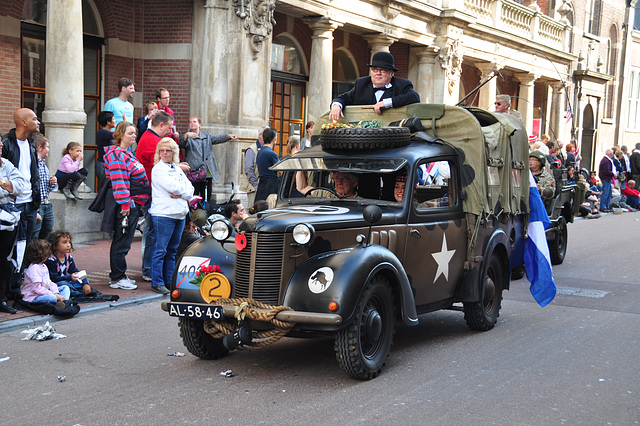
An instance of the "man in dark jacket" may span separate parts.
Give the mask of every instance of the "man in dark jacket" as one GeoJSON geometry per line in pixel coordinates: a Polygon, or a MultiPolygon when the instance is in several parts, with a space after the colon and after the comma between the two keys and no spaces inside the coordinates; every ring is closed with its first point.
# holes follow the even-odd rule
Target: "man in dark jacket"
{"type": "Polygon", "coordinates": [[[610,206],[612,194],[612,186],[614,178],[618,175],[613,164],[613,152],[611,149],[607,149],[599,165],[599,176],[603,186],[600,204],[600,211],[605,212],[611,212],[610,206]]]}
{"type": "Polygon", "coordinates": [[[630,163],[631,179],[635,180],[636,182],[640,182],[640,143],[637,143],[630,157],[630,163]]]}
{"type": "Polygon", "coordinates": [[[343,114],[343,107],[351,105],[372,105],[375,112],[380,115],[384,109],[399,107],[420,102],[420,98],[413,88],[411,81],[393,76],[394,72],[399,70],[394,66],[394,58],[389,52],[378,52],[373,55],[372,63],[368,65],[370,69],[370,76],[356,79],[354,88],[342,94],[332,101],[330,118],[336,122],[343,114]]]}
{"type": "MultiPolygon", "coordinates": [[[[38,161],[35,147],[31,135],[39,130],[39,122],[34,112],[30,109],[24,108],[15,111],[14,116],[15,127],[2,137],[3,148],[2,157],[7,159],[18,169],[25,179],[31,183],[30,189],[24,191],[15,201],[15,207],[22,212],[18,241],[25,240],[29,243],[36,224],[37,213],[40,203],[40,182],[37,163],[38,161]]],[[[13,274],[10,281],[10,292],[14,294],[20,292],[22,271],[26,265],[22,265],[21,270],[13,274]]]]}

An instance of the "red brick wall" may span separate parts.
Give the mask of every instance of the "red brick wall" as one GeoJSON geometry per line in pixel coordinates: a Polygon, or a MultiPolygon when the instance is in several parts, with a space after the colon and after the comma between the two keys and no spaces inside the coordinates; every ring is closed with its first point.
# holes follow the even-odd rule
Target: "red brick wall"
{"type": "MultiPolygon", "coordinates": [[[[191,43],[192,33],[193,5],[192,0],[153,1],[149,0],[136,1],[116,0],[98,0],[97,5],[101,15],[106,38],[117,38],[124,41],[142,43],[170,43],[174,44],[191,43]],[[122,12],[131,14],[133,18],[123,23],[122,12]]],[[[103,98],[104,102],[118,95],[117,82],[120,77],[133,78],[139,96],[143,93],[142,105],[155,100],[155,91],[162,87],[170,91],[172,99],[169,106],[174,112],[178,128],[186,127],[189,114],[191,69],[191,60],[147,60],[107,55],[105,59],[104,90],[103,98]]],[[[134,112],[135,119],[143,115],[143,108],[136,108],[134,112]]]]}
{"type": "Polygon", "coordinates": [[[14,37],[0,36],[0,134],[3,134],[14,127],[13,118],[13,112],[21,106],[21,94],[20,89],[21,85],[20,66],[20,39],[14,37]]]}

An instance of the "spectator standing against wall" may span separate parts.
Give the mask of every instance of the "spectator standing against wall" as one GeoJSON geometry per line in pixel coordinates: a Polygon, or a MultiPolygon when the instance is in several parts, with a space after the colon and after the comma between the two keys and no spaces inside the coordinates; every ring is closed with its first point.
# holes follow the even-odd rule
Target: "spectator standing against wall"
{"type": "Polygon", "coordinates": [[[212,180],[219,179],[219,172],[213,149],[213,145],[224,143],[231,140],[236,140],[237,136],[233,134],[224,134],[214,135],[208,132],[200,131],[201,125],[201,119],[197,116],[193,115],[189,117],[189,131],[180,136],[178,142],[179,147],[184,149],[185,161],[189,164],[191,171],[197,171],[201,170],[206,171],[206,176],[204,180],[196,182],[194,177],[191,181],[195,189],[195,194],[200,195],[204,200],[211,200],[212,180]]]}
{"type": "MultiPolygon", "coordinates": [[[[174,120],[172,116],[166,112],[162,111],[158,111],[152,121],[152,125],[143,135],[140,139],[136,153],[137,158],[144,168],[148,177],[151,177],[152,170],[154,165],[156,149],[158,142],[163,138],[169,136],[173,127],[174,120]]],[[[147,207],[142,208],[145,219],[145,225],[143,234],[142,247],[143,269],[142,278],[146,281],[152,281],[152,276],[151,265],[153,252],[155,245],[155,233],[153,225],[153,221],[147,207]]],[[[189,168],[187,166],[183,171],[189,168]]]]}
{"type": "Polygon", "coordinates": [[[116,206],[109,209],[105,206],[103,222],[107,227],[100,228],[105,232],[109,231],[109,224],[113,233],[113,238],[110,250],[110,287],[128,290],[133,290],[137,288],[135,282],[126,275],[127,269],[126,257],[131,247],[141,207],[150,199],[150,187],[144,167],[129,150],[136,140],[136,127],[130,122],[120,122],[116,128],[114,135],[115,145],[108,147],[105,156],[105,169],[107,178],[111,180],[113,197],[116,206]]]}
{"type": "MultiPolygon", "coordinates": [[[[169,114],[175,121],[175,116],[173,110],[169,106],[171,98],[170,94],[168,90],[164,88],[159,88],[155,94],[157,107],[159,111],[163,111],[169,114]]],[[[176,125],[173,125],[169,137],[170,137],[177,141],[179,137],[179,134],[176,129],[176,125]]]]}
{"type": "MultiPolygon", "coordinates": [[[[18,310],[7,305],[6,301],[11,292],[10,289],[10,280],[12,276],[12,264],[9,257],[14,247],[18,231],[18,227],[14,225],[13,229],[0,229],[0,312],[15,314],[18,310]]],[[[29,183],[12,163],[4,157],[3,143],[0,140],[0,204],[5,205],[11,205],[16,197],[29,187],[29,183]]]]}
{"type": "Polygon", "coordinates": [[[119,93],[117,97],[111,99],[105,103],[103,110],[112,112],[115,118],[117,124],[122,121],[133,122],[134,107],[130,101],[133,99],[135,92],[135,86],[133,81],[123,76],[118,82],[118,89],[119,93]]]}
{"type": "Polygon", "coordinates": [[[308,121],[305,127],[305,137],[301,139],[300,144],[300,149],[303,150],[307,148],[311,147],[311,136],[315,125],[315,121],[308,121]]]}
{"type": "Polygon", "coordinates": [[[152,170],[152,200],[149,212],[153,221],[153,225],[156,235],[156,239],[152,257],[152,290],[157,293],[165,295],[169,294],[169,290],[175,266],[175,258],[185,224],[185,218],[189,210],[188,202],[194,194],[194,188],[179,166],[179,148],[173,139],[166,137],[158,142],[156,147],[155,164],[152,170]]]}
{"type": "Polygon", "coordinates": [[[144,111],[146,115],[143,117],[138,118],[137,125],[138,134],[137,137],[137,141],[139,141],[145,131],[149,128],[154,117],[158,110],[158,106],[156,102],[149,102],[144,106],[144,111]]]}
{"type": "Polygon", "coordinates": [[[259,182],[258,180],[259,174],[256,163],[257,154],[263,146],[263,132],[268,127],[264,126],[258,130],[258,138],[255,143],[249,146],[244,153],[244,159],[243,172],[241,178],[241,184],[240,189],[247,193],[248,201],[249,205],[253,203],[255,199],[255,195],[259,182]]]}
{"type": "Polygon", "coordinates": [[[114,144],[112,131],[109,129],[116,127],[115,118],[112,112],[103,110],[98,115],[97,122],[98,120],[99,128],[96,137],[97,152],[95,164],[95,173],[98,179],[98,188],[95,189],[96,194],[105,181],[105,174],[104,155],[106,148],[114,144]]]}
{"type": "Polygon", "coordinates": [[[36,148],[38,159],[38,170],[40,182],[40,200],[41,200],[36,219],[36,224],[31,239],[46,239],[49,233],[53,231],[54,221],[53,209],[50,198],[50,192],[58,189],[57,177],[49,174],[49,170],[46,164],[46,159],[49,153],[49,140],[38,132],[34,137],[34,143],[36,148]]]}
{"type": "MultiPolygon", "coordinates": [[[[32,137],[33,133],[38,132],[40,123],[33,110],[22,108],[15,111],[13,118],[16,127],[12,129],[2,137],[2,157],[6,159],[13,164],[30,184],[15,200],[15,207],[21,212],[20,227],[17,238],[17,242],[24,241],[27,246],[31,240],[36,223],[37,214],[40,203],[40,182],[37,164],[37,156],[32,137]]],[[[13,273],[11,278],[10,291],[13,295],[19,293],[22,280],[22,274],[24,267],[21,256],[17,261],[21,266],[19,270],[13,273]]]]}
{"type": "Polygon", "coordinates": [[[267,200],[268,195],[277,193],[280,181],[277,172],[268,169],[279,161],[279,157],[273,150],[277,141],[277,135],[274,129],[270,128],[266,128],[263,133],[263,141],[264,145],[257,155],[256,159],[259,175],[259,182],[256,193],[255,200],[267,200]]]}
{"type": "Polygon", "coordinates": [[[599,177],[602,183],[602,192],[600,206],[600,210],[603,212],[612,212],[610,206],[612,195],[612,187],[613,181],[617,175],[613,161],[613,152],[611,149],[607,149],[599,165],[599,177]]]}

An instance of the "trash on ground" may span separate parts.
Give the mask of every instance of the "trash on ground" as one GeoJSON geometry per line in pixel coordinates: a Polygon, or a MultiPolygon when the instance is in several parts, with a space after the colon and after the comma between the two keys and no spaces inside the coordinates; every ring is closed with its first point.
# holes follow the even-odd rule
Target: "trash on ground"
{"type": "Polygon", "coordinates": [[[48,321],[44,326],[40,326],[35,328],[22,331],[22,333],[27,335],[21,340],[36,340],[40,341],[54,339],[60,339],[68,337],[62,334],[56,333],[55,329],[48,321]]]}
{"type": "Polygon", "coordinates": [[[66,380],[66,376],[58,376],[58,381],[61,382],[65,382],[66,380]]]}
{"type": "Polygon", "coordinates": [[[222,376],[229,377],[233,377],[233,373],[231,369],[230,369],[220,372],[221,377],[222,376]]]}
{"type": "Polygon", "coordinates": [[[6,361],[10,359],[10,357],[3,357],[5,358],[0,358],[0,362],[2,362],[6,361]]]}
{"type": "Polygon", "coordinates": [[[166,355],[168,356],[183,357],[186,355],[183,353],[179,352],[175,352],[173,353],[166,355]]]}

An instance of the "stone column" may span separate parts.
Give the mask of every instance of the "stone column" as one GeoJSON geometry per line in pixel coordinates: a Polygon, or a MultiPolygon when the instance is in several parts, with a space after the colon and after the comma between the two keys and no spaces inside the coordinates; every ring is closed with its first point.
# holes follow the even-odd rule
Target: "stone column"
{"type": "Polygon", "coordinates": [[[371,49],[370,56],[370,60],[369,62],[370,64],[374,54],[378,52],[390,52],[390,46],[399,38],[386,34],[366,34],[362,36],[368,43],[371,49]]]}
{"type": "Polygon", "coordinates": [[[313,30],[312,40],[308,92],[308,116],[316,118],[329,111],[332,98],[332,76],[333,68],[332,64],[333,54],[333,31],[343,24],[329,18],[323,17],[318,18],[311,18],[302,20],[313,30]]]}
{"type": "Polygon", "coordinates": [[[215,134],[229,133],[238,135],[238,140],[216,145],[213,147],[220,174],[219,178],[213,184],[211,202],[222,202],[230,197],[232,181],[237,193],[241,176],[242,150],[256,141],[258,128],[269,124],[271,83],[270,76],[272,8],[261,9],[262,15],[253,15],[247,11],[247,5],[219,0],[194,0],[192,45],[190,111],[202,118],[202,130],[215,134]]]}
{"type": "Polygon", "coordinates": [[[46,87],[45,106],[42,116],[42,120],[46,128],[46,135],[50,142],[50,152],[47,162],[49,168],[53,173],[57,168],[62,157],[61,151],[68,142],[73,141],[83,144],[83,135],[86,118],[84,110],[83,30],[82,25],[82,0],[66,0],[62,4],[49,0],[47,9],[46,52],[46,66],[45,83],[46,87]]]}
{"type": "Polygon", "coordinates": [[[549,127],[554,135],[566,144],[569,143],[568,137],[564,131],[566,121],[564,112],[565,104],[565,92],[562,83],[558,81],[550,83],[552,90],[552,99],[549,113],[550,117],[549,120],[549,127]]]}
{"type": "Polygon", "coordinates": [[[413,82],[415,91],[420,95],[421,103],[433,103],[434,81],[433,77],[436,63],[436,57],[439,50],[436,46],[432,46],[426,47],[423,46],[419,47],[412,47],[410,51],[412,56],[416,58],[414,65],[410,70],[409,75],[409,79],[413,82]]]}
{"type": "MultiPolygon", "coordinates": [[[[481,80],[479,84],[486,79],[490,79],[490,81],[482,86],[479,90],[478,97],[478,107],[490,111],[494,110],[494,105],[497,88],[496,78],[493,78],[496,66],[496,64],[490,63],[477,63],[476,66],[481,72],[481,80]]],[[[471,99],[468,100],[467,104],[469,104],[471,99]]]]}
{"type": "Polygon", "coordinates": [[[514,75],[520,82],[518,110],[521,114],[526,129],[529,134],[531,134],[533,126],[534,92],[534,81],[539,77],[531,73],[519,73],[514,75]]]}

